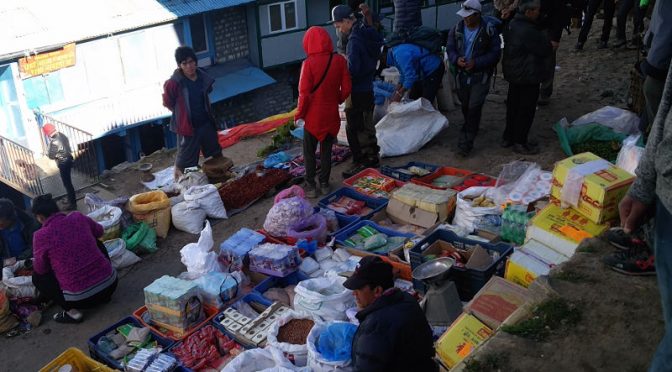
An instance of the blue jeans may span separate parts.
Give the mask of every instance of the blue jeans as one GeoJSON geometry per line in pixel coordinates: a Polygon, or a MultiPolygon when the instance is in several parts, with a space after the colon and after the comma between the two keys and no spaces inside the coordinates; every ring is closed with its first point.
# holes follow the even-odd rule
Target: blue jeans
{"type": "Polygon", "coordinates": [[[660,292],[665,328],[664,336],[659,345],[653,358],[649,371],[653,372],[672,371],[672,228],[672,216],[662,203],[658,202],[656,211],[654,244],[655,254],[655,262],[658,284],[660,292]]]}

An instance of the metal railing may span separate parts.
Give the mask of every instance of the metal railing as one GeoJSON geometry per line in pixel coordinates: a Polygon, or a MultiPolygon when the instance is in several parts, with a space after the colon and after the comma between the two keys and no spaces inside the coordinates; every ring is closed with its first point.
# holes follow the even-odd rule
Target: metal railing
{"type": "MultiPolygon", "coordinates": [[[[93,183],[99,180],[98,163],[93,141],[93,135],[87,132],[69,125],[50,116],[36,110],[35,114],[37,119],[41,126],[47,123],[53,124],[59,132],[63,134],[68,138],[72,154],[74,160],[73,169],[90,179],[93,183]]],[[[45,136],[42,145],[44,154],[48,154],[48,142],[45,136]]]]}
{"type": "Polygon", "coordinates": [[[0,136],[0,178],[5,183],[31,197],[43,194],[43,189],[39,173],[39,169],[36,165],[33,152],[29,149],[9,139],[0,136]]]}

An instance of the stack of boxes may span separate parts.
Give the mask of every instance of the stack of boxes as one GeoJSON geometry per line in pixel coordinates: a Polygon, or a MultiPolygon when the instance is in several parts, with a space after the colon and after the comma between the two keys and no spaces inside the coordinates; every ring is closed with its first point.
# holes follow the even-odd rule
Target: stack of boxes
{"type": "Polygon", "coordinates": [[[190,328],[203,320],[204,316],[202,301],[199,294],[199,289],[197,284],[191,281],[183,280],[165,275],[158,279],[148,286],[144,288],[145,304],[151,317],[152,322],[159,326],[167,329],[173,332],[177,335],[185,334],[190,328]]]}

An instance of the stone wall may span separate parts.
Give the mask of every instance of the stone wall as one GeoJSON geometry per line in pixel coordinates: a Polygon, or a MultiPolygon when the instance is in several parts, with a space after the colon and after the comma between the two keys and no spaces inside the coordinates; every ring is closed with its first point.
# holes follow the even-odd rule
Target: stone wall
{"type": "Polygon", "coordinates": [[[213,13],[213,22],[216,56],[216,63],[222,63],[249,57],[246,15],[245,7],[232,7],[213,13]]]}

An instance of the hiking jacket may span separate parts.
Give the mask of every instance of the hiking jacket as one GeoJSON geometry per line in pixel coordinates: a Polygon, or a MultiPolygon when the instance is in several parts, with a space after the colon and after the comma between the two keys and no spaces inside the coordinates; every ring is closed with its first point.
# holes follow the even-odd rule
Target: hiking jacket
{"type": "Polygon", "coordinates": [[[663,95],[647,141],[643,155],[636,170],[637,177],[629,191],[630,196],[648,205],[653,205],[657,198],[668,211],[672,213],[672,66],[669,66],[663,95]]]}
{"type": "Polygon", "coordinates": [[[457,67],[457,59],[465,56],[465,27],[463,19],[455,27],[450,29],[446,49],[450,63],[455,66],[458,70],[470,73],[485,72],[491,74],[498,62],[501,55],[501,45],[499,35],[496,29],[496,25],[487,21],[485,17],[481,17],[481,21],[478,32],[475,38],[471,58],[475,64],[472,70],[467,71],[457,67]]]}
{"type": "Polygon", "coordinates": [[[306,33],[303,39],[303,48],[308,57],[302,64],[299,86],[299,95],[297,112],[294,119],[304,119],[305,123],[304,129],[322,142],[327,135],[336,137],[339,131],[341,122],[338,106],[351,94],[351,82],[346,60],[343,56],[333,53],[333,42],[327,31],[320,27],[313,26],[306,33]],[[311,93],[324,75],[324,79],[315,92],[311,93]],[[332,59],[329,65],[329,61],[330,55],[332,59]],[[329,71],[325,74],[328,65],[329,71]]]}
{"type": "MultiPolygon", "coordinates": [[[[194,132],[190,118],[189,95],[188,87],[184,82],[186,78],[178,67],[170,78],[164,83],[163,102],[164,107],[168,108],[172,113],[169,126],[170,130],[182,136],[192,136],[194,132]]],[[[197,73],[203,81],[206,106],[205,109],[211,120],[213,127],[216,122],[213,115],[208,95],[212,90],[214,79],[209,76],[203,69],[198,68],[197,73]]]]}
{"type": "Polygon", "coordinates": [[[518,84],[538,84],[550,77],[550,73],[552,70],[550,66],[552,62],[551,58],[553,50],[546,33],[538,29],[537,25],[531,20],[521,14],[516,14],[512,21],[508,24],[504,34],[505,46],[503,56],[502,65],[504,77],[509,83],[518,84]]]}
{"type": "Polygon", "coordinates": [[[414,44],[408,43],[404,43],[393,47],[388,51],[387,60],[388,66],[396,66],[400,73],[399,83],[408,91],[417,81],[421,81],[437,69],[441,67],[441,57],[437,54],[432,53],[426,49],[414,44]]]}
{"type": "Polygon", "coordinates": [[[412,296],[395,288],[390,288],[372,304],[357,313],[356,316],[360,323],[354,336],[352,346],[352,363],[354,371],[378,372],[402,371],[429,372],[438,371],[438,367],[433,360],[435,353],[433,345],[432,331],[421,308],[412,296]]]}
{"type": "Polygon", "coordinates": [[[672,2],[666,1],[657,1],[655,4],[652,17],[646,39],[650,39],[651,43],[646,59],[642,62],[642,71],[647,75],[660,81],[665,81],[667,73],[672,57],[672,27],[669,26],[672,21],[672,2]]]}
{"type": "Polygon", "coordinates": [[[383,42],[382,38],[374,28],[366,25],[358,18],[353,25],[348,40],[346,48],[346,53],[352,84],[352,92],[368,92],[373,90],[373,81],[383,42]]]}
{"type": "Polygon", "coordinates": [[[422,25],[422,19],[421,8],[424,1],[418,0],[393,0],[394,10],[393,33],[402,30],[408,30],[422,25]]]}
{"type": "Polygon", "coordinates": [[[49,159],[56,160],[57,164],[61,165],[69,161],[73,160],[71,149],[68,138],[63,134],[58,132],[51,137],[50,138],[49,146],[47,155],[49,159]]]}
{"type": "MultiPolygon", "coordinates": [[[[37,220],[23,211],[15,207],[18,222],[22,225],[21,234],[26,245],[26,248],[22,254],[17,257],[19,260],[28,258],[32,256],[33,235],[41,226],[37,220]]],[[[3,238],[0,238],[0,258],[10,258],[10,251],[3,238]]]]}

